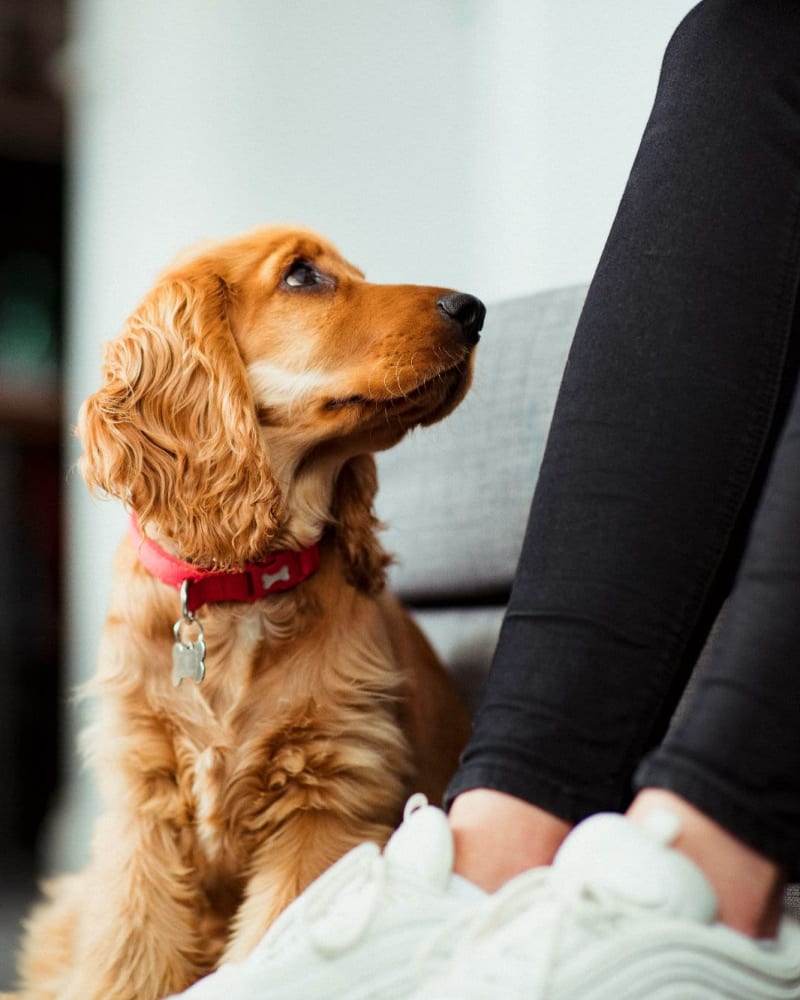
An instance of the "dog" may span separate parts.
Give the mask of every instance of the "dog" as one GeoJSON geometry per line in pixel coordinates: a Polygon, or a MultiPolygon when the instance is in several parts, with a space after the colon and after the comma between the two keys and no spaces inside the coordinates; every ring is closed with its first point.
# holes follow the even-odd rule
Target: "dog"
{"type": "Polygon", "coordinates": [[[104,384],[82,406],[77,427],[84,449],[79,464],[90,490],[120,499],[132,513],[131,528],[117,553],[108,616],[90,694],[98,698],[98,712],[84,745],[105,802],[85,870],[54,881],[29,921],[21,958],[21,996],[37,1000],[151,1000],[183,989],[220,964],[246,957],[275,917],[326,868],[360,841],[386,842],[412,790],[438,801],[469,732],[469,720],[446,674],[420,631],[385,586],[388,557],[377,540],[375,452],[394,446],[412,428],[432,424],[453,411],[468,390],[485,309],[475,297],[435,287],[371,284],[325,240],[307,229],[265,228],[185,254],[159,278],[104,355],[104,384]]]}

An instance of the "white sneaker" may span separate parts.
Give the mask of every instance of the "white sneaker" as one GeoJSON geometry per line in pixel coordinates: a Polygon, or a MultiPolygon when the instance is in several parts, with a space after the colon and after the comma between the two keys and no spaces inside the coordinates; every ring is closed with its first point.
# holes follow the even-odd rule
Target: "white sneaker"
{"type": "Polygon", "coordinates": [[[485,905],[471,927],[463,935],[445,969],[412,994],[413,1000],[684,1000],[800,1000],[800,924],[785,915],[776,941],[756,942],[715,922],[717,900],[703,874],[688,858],[668,846],[679,832],[679,821],[671,813],[655,812],[644,826],[637,826],[621,816],[606,814],[591,817],[575,829],[564,842],[551,868],[535,869],[512,880],[485,905]]]}
{"type": "Polygon", "coordinates": [[[487,898],[481,890],[452,873],[453,841],[446,815],[420,795],[409,799],[402,823],[382,852],[375,843],[362,843],[339,860],[281,914],[251,954],[243,962],[225,965],[179,995],[184,1000],[331,1000],[391,1000],[408,997],[438,963],[443,963],[454,948],[455,930],[471,917],[476,903],[487,898]],[[436,937],[437,945],[429,947],[430,936],[436,937]]]}

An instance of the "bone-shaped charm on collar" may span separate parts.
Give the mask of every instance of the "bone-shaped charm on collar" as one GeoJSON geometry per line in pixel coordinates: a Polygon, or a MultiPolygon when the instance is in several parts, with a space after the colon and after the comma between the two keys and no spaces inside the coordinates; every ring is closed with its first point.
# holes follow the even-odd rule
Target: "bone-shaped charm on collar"
{"type": "Polygon", "coordinates": [[[268,591],[275,582],[290,581],[290,573],[288,565],[283,565],[279,571],[273,574],[267,573],[262,574],[262,586],[265,591],[268,591]]]}

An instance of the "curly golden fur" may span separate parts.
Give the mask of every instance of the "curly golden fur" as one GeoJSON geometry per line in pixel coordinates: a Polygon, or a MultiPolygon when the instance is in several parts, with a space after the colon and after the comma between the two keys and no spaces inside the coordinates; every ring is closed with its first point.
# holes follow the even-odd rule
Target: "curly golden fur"
{"type": "Polygon", "coordinates": [[[172,625],[180,615],[179,595],[144,569],[129,538],[119,548],[108,617],[91,692],[98,697],[98,714],[84,744],[105,801],[85,870],[52,883],[30,921],[21,959],[21,995],[32,1000],[151,1000],[182,989],[221,963],[245,956],[278,913],[333,861],[364,838],[383,842],[396,824],[407,792],[419,789],[438,799],[467,735],[468,722],[450,683],[423,636],[383,585],[388,558],[377,541],[373,501],[377,483],[372,452],[396,444],[409,428],[441,419],[457,405],[470,383],[473,342],[437,304],[445,289],[370,284],[326,242],[307,230],[264,229],[196,251],[168,269],[106,350],[103,387],[83,405],[79,420],[83,475],[91,488],[120,499],[135,512],[145,533],[177,556],[205,568],[234,569],[276,551],[321,543],[321,569],[297,588],[248,604],[219,604],[202,608],[209,672],[201,685],[170,683],[172,625]]]}

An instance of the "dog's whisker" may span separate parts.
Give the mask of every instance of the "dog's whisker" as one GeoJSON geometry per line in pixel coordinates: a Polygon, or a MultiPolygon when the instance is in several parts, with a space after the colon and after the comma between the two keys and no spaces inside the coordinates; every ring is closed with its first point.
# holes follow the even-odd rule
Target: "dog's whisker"
{"type": "Polygon", "coordinates": [[[401,378],[401,359],[397,358],[395,366],[395,379],[400,395],[403,399],[407,399],[407,392],[403,388],[401,378]]]}

